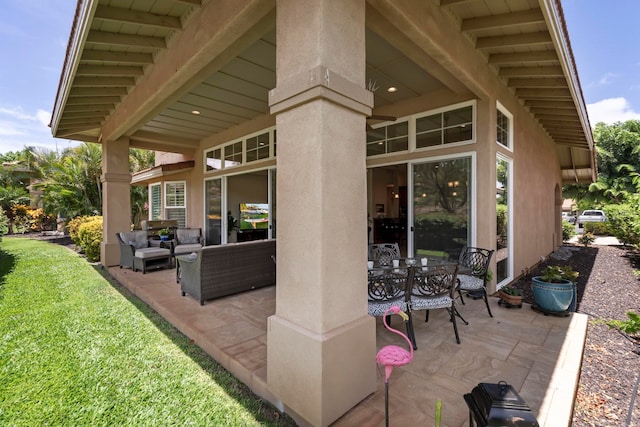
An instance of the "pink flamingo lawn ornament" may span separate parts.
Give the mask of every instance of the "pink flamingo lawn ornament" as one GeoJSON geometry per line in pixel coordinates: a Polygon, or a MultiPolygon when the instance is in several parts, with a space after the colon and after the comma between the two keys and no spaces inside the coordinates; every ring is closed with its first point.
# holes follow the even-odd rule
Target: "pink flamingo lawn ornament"
{"type": "Polygon", "coordinates": [[[384,347],[379,350],[376,356],[376,362],[385,367],[385,421],[387,427],[389,426],[388,403],[388,396],[389,378],[395,366],[402,366],[412,361],[413,357],[413,346],[410,340],[406,335],[399,331],[390,327],[387,322],[387,317],[390,312],[401,316],[405,322],[409,319],[408,315],[397,306],[393,306],[386,310],[383,316],[383,322],[385,327],[392,332],[402,336],[408,343],[410,351],[395,345],[389,345],[384,347]]]}

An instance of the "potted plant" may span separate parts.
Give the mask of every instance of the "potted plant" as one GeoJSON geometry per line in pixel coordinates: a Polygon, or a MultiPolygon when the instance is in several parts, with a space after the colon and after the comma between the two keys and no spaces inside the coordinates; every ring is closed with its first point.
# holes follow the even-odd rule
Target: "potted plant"
{"type": "Polygon", "coordinates": [[[564,266],[550,265],[546,267],[541,276],[534,276],[532,279],[532,287],[535,303],[535,307],[546,313],[567,314],[575,309],[576,289],[575,282],[579,273],[574,271],[570,266],[564,266]]]}
{"type": "Polygon", "coordinates": [[[165,228],[158,230],[157,234],[159,235],[161,240],[165,241],[168,240],[170,233],[170,232],[169,228],[165,228]]]}
{"type": "Polygon", "coordinates": [[[506,286],[497,291],[500,297],[499,303],[500,305],[505,304],[505,306],[509,308],[514,307],[520,308],[522,305],[523,297],[520,289],[515,288],[508,286],[506,286]]]}

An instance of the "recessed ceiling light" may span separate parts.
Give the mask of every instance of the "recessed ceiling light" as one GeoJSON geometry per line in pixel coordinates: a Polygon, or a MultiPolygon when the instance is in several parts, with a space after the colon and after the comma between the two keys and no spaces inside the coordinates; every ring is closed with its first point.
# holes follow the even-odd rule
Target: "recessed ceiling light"
{"type": "Polygon", "coordinates": [[[191,113],[195,115],[199,115],[201,114],[200,111],[196,110],[192,110],[191,113]]]}
{"type": "Polygon", "coordinates": [[[397,90],[397,88],[392,86],[393,87],[389,87],[387,90],[387,92],[392,93],[396,92],[397,90]]]}

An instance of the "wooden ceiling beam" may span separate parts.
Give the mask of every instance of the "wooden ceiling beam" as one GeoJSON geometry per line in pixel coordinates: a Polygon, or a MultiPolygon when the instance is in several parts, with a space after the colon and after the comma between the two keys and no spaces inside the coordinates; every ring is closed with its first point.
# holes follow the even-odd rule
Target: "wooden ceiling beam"
{"type": "Polygon", "coordinates": [[[88,75],[97,76],[143,76],[144,71],[142,66],[128,66],[106,65],[98,65],[82,64],[78,66],[76,74],[78,76],[84,76],[88,75]]]}
{"type": "Polygon", "coordinates": [[[462,31],[472,31],[483,30],[493,28],[501,28],[526,24],[545,23],[542,11],[539,9],[532,9],[523,11],[508,13],[504,14],[465,19],[462,22],[462,31]]]}
{"type": "Polygon", "coordinates": [[[77,96],[75,97],[70,97],[65,105],[70,106],[83,106],[96,104],[96,102],[101,103],[111,103],[116,104],[121,102],[121,96],[101,96],[98,100],[92,97],[86,96],[77,96]]]}
{"type": "Polygon", "coordinates": [[[485,37],[478,38],[476,42],[476,48],[482,49],[493,48],[506,47],[527,46],[543,44],[552,44],[552,39],[548,32],[544,31],[545,32],[527,33],[485,37]]]}
{"type": "Polygon", "coordinates": [[[82,62],[97,62],[101,63],[108,62],[113,62],[125,64],[142,64],[144,65],[153,63],[153,55],[150,53],[119,52],[87,49],[83,51],[81,59],[82,62]]]}
{"type": "Polygon", "coordinates": [[[510,78],[508,81],[508,86],[516,88],[560,88],[569,86],[564,78],[510,78]]]}
{"type": "Polygon", "coordinates": [[[87,37],[87,43],[99,44],[111,46],[119,46],[145,48],[160,49],[166,49],[166,42],[164,37],[144,36],[140,35],[116,33],[103,31],[90,31],[87,37]]]}
{"type": "Polygon", "coordinates": [[[173,16],[164,16],[151,13],[121,8],[102,5],[98,5],[94,16],[97,20],[131,23],[147,27],[173,30],[177,29],[181,29],[182,25],[179,17],[173,16]]]}
{"type": "Polygon", "coordinates": [[[500,77],[541,77],[545,76],[552,77],[557,77],[564,76],[561,66],[529,66],[521,67],[513,66],[511,67],[501,67],[499,73],[500,77]]]}
{"type": "Polygon", "coordinates": [[[554,100],[563,99],[572,100],[571,96],[571,92],[567,89],[546,89],[524,88],[517,88],[516,91],[516,96],[524,100],[531,99],[537,99],[554,100]]]}
{"type": "Polygon", "coordinates": [[[74,80],[74,87],[129,87],[135,85],[135,80],[133,77],[111,76],[108,77],[104,76],[77,76],[74,80]]]}
{"type": "MultiPolygon", "coordinates": [[[[100,87],[88,87],[78,88],[74,87],[70,92],[69,97],[94,97],[122,95],[127,95],[127,87],[110,87],[106,88],[100,87]]],[[[94,100],[94,102],[99,101],[101,100],[94,100]]]]}
{"type": "Polygon", "coordinates": [[[571,109],[575,109],[575,104],[570,101],[557,101],[534,99],[530,99],[525,101],[524,105],[527,107],[552,108],[571,109]]]}
{"type": "Polygon", "coordinates": [[[107,103],[100,104],[96,104],[74,105],[69,105],[64,109],[65,113],[73,112],[86,111],[109,111],[115,109],[115,104],[107,103]]]}
{"type": "Polygon", "coordinates": [[[558,62],[557,54],[553,51],[547,51],[521,52],[513,53],[497,53],[489,55],[489,63],[497,65],[502,64],[545,62],[558,62]]]}

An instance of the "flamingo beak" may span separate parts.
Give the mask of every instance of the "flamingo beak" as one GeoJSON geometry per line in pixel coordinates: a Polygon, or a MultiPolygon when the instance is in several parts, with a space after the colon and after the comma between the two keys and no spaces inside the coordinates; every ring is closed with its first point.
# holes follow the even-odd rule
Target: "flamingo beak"
{"type": "Polygon", "coordinates": [[[408,321],[409,317],[404,311],[400,311],[396,314],[400,315],[405,322],[408,321]]]}

